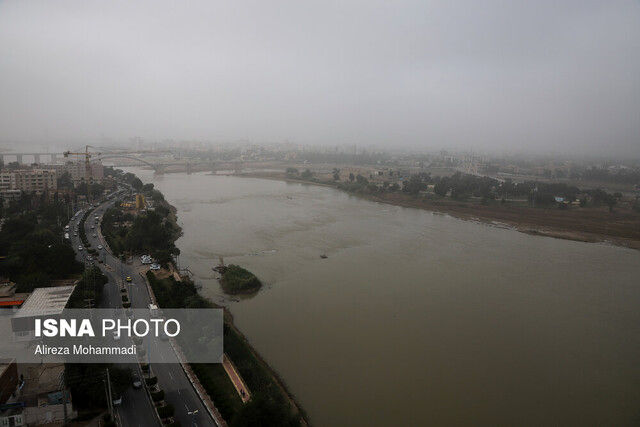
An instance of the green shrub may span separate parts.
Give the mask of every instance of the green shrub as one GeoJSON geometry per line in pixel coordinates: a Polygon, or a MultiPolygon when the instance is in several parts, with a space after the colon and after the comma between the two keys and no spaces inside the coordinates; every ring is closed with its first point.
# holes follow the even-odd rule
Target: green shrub
{"type": "Polygon", "coordinates": [[[229,294],[250,293],[258,291],[261,287],[261,283],[255,275],[247,270],[239,266],[231,264],[226,269],[221,278],[220,283],[224,291],[229,294]]]}

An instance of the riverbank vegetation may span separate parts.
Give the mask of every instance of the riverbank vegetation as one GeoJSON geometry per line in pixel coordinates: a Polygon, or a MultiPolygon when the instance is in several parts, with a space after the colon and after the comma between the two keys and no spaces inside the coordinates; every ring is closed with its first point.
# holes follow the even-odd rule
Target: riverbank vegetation
{"type": "MultiPolygon", "coordinates": [[[[335,168],[330,172],[305,174],[305,178],[296,168],[289,167],[282,173],[255,173],[250,176],[298,181],[333,187],[377,202],[447,213],[460,218],[479,220],[490,223],[497,222],[512,226],[522,232],[580,241],[593,242],[605,241],[623,246],[640,249],[640,200],[636,197],[625,196],[620,192],[609,192],[599,187],[581,188],[570,183],[529,180],[518,182],[507,178],[500,180],[485,176],[466,174],[459,172],[444,176],[432,176],[428,171],[410,174],[391,169],[363,174],[335,168]]],[[[614,182],[633,180],[635,175],[631,173],[614,174],[593,169],[582,172],[588,177],[606,175],[614,182]]]]}
{"type": "MultiPolygon", "coordinates": [[[[295,403],[278,377],[251,347],[244,337],[233,325],[231,316],[225,312],[224,331],[225,353],[234,363],[250,390],[252,397],[248,403],[243,403],[222,364],[192,364],[192,369],[224,418],[230,426],[297,426],[306,424],[303,413],[295,403]]],[[[125,211],[117,206],[108,210],[102,219],[102,232],[114,254],[149,253],[161,262],[172,263],[171,257],[179,252],[174,243],[180,232],[173,207],[168,204],[160,192],[154,189],[152,184],[143,184],[132,174],[124,174],[119,170],[108,171],[154,200],[154,211],[133,213],[125,211]]],[[[193,282],[187,278],[177,279],[173,276],[159,278],[150,270],[145,274],[160,308],[220,308],[199,294],[193,282]]],[[[262,286],[256,276],[239,266],[230,265],[223,274],[225,285],[231,293],[249,293],[257,291],[262,286]]]]}
{"type": "Polygon", "coordinates": [[[254,274],[243,268],[237,265],[232,264],[225,267],[220,279],[220,283],[224,291],[228,294],[236,295],[239,294],[251,294],[256,292],[260,289],[262,285],[259,279],[254,274]]]}
{"type": "MultiPolygon", "coordinates": [[[[193,369],[223,417],[232,426],[248,426],[252,425],[273,426],[297,426],[302,424],[303,416],[292,402],[284,387],[266,363],[260,359],[241,333],[235,328],[229,315],[225,315],[224,332],[225,353],[233,361],[252,394],[252,398],[247,404],[243,403],[221,364],[191,364],[193,369]]],[[[147,277],[160,308],[216,308],[215,304],[199,295],[193,283],[187,280],[178,282],[172,277],[159,279],[151,272],[147,272],[147,277]]]]}

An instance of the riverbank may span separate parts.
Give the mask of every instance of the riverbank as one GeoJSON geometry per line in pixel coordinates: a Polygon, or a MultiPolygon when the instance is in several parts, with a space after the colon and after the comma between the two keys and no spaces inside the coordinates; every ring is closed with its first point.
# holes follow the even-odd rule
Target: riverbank
{"type": "MultiPolygon", "coordinates": [[[[225,309],[224,331],[225,352],[247,385],[251,398],[242,400],[222,364],[192,364],[192,368],[206,392],[229,425],[251,425],[256,417],[266,425],[308,425],[306,415],[287,389],[283,382],[268,364],[262,359],[236,327],[230,314],[225,308],[219,306],[199,295],[193,282],[187,277],[157,275],[149,270],[147,278],[160,307],[177,307],[194,308],[211,307],[225,309]]],[[[152,186],[146,190],[154,193],[155,211],[137,216],[128,222],[121,212],[113,211],[112,224],[123,224],[127,222],[131,224],[121,236],[124,243],[130,245],[134,242],[138,242],[145,234],[145,226],[150,225],[158,229],[160,225],[168,229],[157,238],[144,244],[146,253],[174,253],[175,242],[183,233],[177,222],[177,209],[166,201],[161,193],[152,186]],[[159,215],[164,219],[159,223],[146,221],[145,217],[159,215]],[[137,223],[142,232],[132,235],[131,231],[137,223]]],[[[241,291],[257,290],[252,279],[245,283],[240,283],[241,291]]],[[[176,271],[173,261],[169,261],[169,270],[176,271]]],[[[126,247],[130,251],[137,248],[126,247]]]]}
{"type": "MultiPolygon", "coordinates": [[[[428,198],[418,195],[411,195],[398,192],[389,192],[372,194],[347,192],[374,202],[420,209],[447,214],[460,219],[476,221],[492,225],[509,227],[527,234],[592,243],[605,243],[640,250],[640,215],[627,208],[616,208],[611,213],[607,207],[563,210],[551,208],[535,208],[507,203],[494,202],[488,204],[439,198],[428,198]]],[[[341,190],[334,182],[305,180],[288,177],[283,173],[248,172],[237,176],[284,181],[335,188],[341,190]]]]}

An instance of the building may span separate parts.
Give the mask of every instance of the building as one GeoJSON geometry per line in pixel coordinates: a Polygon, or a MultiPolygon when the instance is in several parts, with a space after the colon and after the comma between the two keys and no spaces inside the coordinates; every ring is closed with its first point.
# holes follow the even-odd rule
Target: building
{"type": "Polygon", "coordinates": [[[15,201],[20,200],[20,199],[22,195],[22,191],[18,190],[0,190],[0,200],[3,204],[8,205],[11,201],[15,201]]]}
{"type": "Polygon", "coordinates": [[[0,192],[2,192],[10,190],[14,188],[15,186],[15,177],[13,172],[5,171],[7,172],[0,172],[0,192]]]}
{"type": "Polygon", "coordinates": [[[76,186],[83,182],[94,183],[101,183],[104,178],[104,168],[100,160],[95,160],[90,162],[90,167],[88,172],[85,161],[66,162],[61,169],[69,173],[74,184],[76,186]]]}
{"type": "Polygon", "coordinates": [[[33,330],[34,318],[44,316],[53,316],[60,315],[65,308],[76,286],[59,286],[61,287],[38,288],[34,289],[11,320],[12,324],[14,339],[18,341],[33,340],[33,330]]]}
{"type": "Polygon", "coordinates": [[[53,169],[33,168],[35,169],[22,169],[0,173],[0,192],[5,193],[12,191],[34,192],[40,194],[50,191],[56,191],[57,187],[57,172],[53,169]]]}
{"type": "Polygon", "coordinates": [[[18,374],[17,365],[15,359],[0,359],[0,404],[5,404],[15,392],[18,385],[18,374]]]}
{"type": "Polygon", "coordinates": [[[10,376],[15,374],[15,384],[20,383],[18,387],[13,387],[9,400],[4,403],[0,412],[0,426],[45,425],[62,425],[64,421],[77,417],[77,412],[73,410],[71,395],[64,385],[65,364],[34,364],[32,365],[20,365],[17,370],[11,372],[10,376]]]}
{"type": "Polygon", "coordinates": [[[21,426],[26,425],[23,414],[24,403],[16,401],[16,394],[19,390],[19,378],[17,365],[15,359],[0,359],[0,427],[11,426],[21,426]]]}
{"type": "Polygon", "coordinates": [[[22,305],[29,295],[29,293],[16,293],[16,284],[12,282],[5,278],[0,278],[0,308],[18,308],[22,305]]]}

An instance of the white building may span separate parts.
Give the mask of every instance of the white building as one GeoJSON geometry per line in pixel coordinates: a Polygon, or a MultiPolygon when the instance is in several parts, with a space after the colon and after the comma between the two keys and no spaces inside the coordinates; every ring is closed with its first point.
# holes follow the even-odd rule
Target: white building
{"type": "Polygon", "coordinates": [[[28,341],[34,339],[33,319],[44,316],[57,316],[61,314],[65,308],[72,294],[75,286],[65,286],[42,288],[35,288],[11,320],[13,332],[14,340],[19,341],[28,341]]]}

